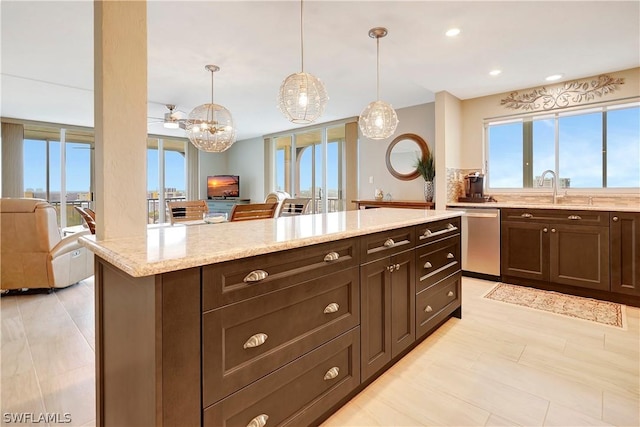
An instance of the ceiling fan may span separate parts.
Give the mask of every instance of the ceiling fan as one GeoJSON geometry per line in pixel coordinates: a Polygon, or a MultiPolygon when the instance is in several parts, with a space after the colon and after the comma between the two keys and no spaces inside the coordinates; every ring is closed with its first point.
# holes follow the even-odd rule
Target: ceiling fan
{"type": "Polygon", "coordinates": [[[149,125],[158,123],[162,123],[164,128],[171,129],[176,129],[180,128],[185,129],[186,125],[186,118],[182,118],[187,114],[182,111],[176,110],[176,106],[173,104],[166,104],[165,106],[169,111],[164,114],[163,118],[159,118],[149,117],[150,121],[148,123],[149,125]]]}

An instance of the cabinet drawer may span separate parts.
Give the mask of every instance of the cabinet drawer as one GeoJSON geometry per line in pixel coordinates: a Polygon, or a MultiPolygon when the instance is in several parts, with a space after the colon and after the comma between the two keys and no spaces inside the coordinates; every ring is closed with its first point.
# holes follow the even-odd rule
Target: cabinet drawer
{"type": "Polygon", "coordinates": [[[447,278],[438,284],[417,294],[416,299],[416,336],[420,337],[432,330],[437,324],[443,320],[461,305],[461,271],[447,278]]]}
{"type": "Polygon", "coordinates": [[[204,427],[233,426],[254,426],[263,425],[256,421],[261,418],[267,421],[266,426],[288,425],[293,426],[309,425],[358,386],[360,382],[359,345],[359,326],[338,337],[278,370],[270,374],[214,405],[205,409],[203,423],[204,427]],[[256,423],[250,424],[255,418],[256,423]]]}
{"type": "Polygon", "coordinates": [[[422,245],[455,235],[459,235],[461,228],[461,221],[460,216],[448,219],[415,226],[416,236],[416,245],[422,245]]]}
{"type": "Polygon", "coordinates": [[[590,225],[609,226],[609,212],[561,209],[534,209],[519,208],[515,209],[501,209],[501,217],[503,220],[537,222],[582,225],[590,225]]]}
{"type": "Polygon", "coordinates": [[[360,316],[359,272],[357,267],[306,282],[302,284],[208,312],[203,315],[203,401],[206,406],[243,387],[338,335],[358,325],[360,316]]]}
{"type": "Polygon", "coordinates": [[[461,269],[460,246],[460,240],[459,236],[454,236],[416,249],[416,265],[415,269],[416,279],[416,293],[428,288],[444,278],[447,277],[461,269]]]}
{"type": "Polygon", "coordinates": [[[203,311],[208,310],[261,295],[276,290],[285,288],[301,282],[359,265],[357,246],[357,239],[346,239],[342,240],[253,257],[203,267],[203,311]],[[250,278],[251,273],[255,275],[266,273],[266,277],[262,279],[258,277],[250,278]]]}
{"type": "Polygon", "coordinates": [[[361,239],[361,255],[362,263],[366,263],[372,261],[395,254],[408,249],[412,249],[415,245],[415,239],[413,227],[405,227],[407,228],[396,229],[364,236],[361,239]]]}

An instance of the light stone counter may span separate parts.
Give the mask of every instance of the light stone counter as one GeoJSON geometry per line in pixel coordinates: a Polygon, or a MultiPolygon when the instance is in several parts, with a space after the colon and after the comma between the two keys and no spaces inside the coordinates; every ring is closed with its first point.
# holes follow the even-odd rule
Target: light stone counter
{"type": "Polygon", "coordinates": [[[545,204],[541,203],[537,204],[532,203],[512,202],[495,202],[477,203],[449,202],[446,207],[455,208],[507,208],[540,209],[576,210],[606,211],[629,212],[640,212],[640,204],[636,205],[599,204],[589,205],[564,203],[552,204],[551,203],[545,204]]]}
{"type": "Polygon", "coordinates": [[[258,255],[320,243],[332,241],[459,216],[460,212],[454,211],[380,208],[374,209],[285,217],[274,219],[185,226],[181,225],[149,228],[145,237],[96,241],[94,236],[86,236],[79,240],[97,255],[133,277],[141,277],[258,255]]]}

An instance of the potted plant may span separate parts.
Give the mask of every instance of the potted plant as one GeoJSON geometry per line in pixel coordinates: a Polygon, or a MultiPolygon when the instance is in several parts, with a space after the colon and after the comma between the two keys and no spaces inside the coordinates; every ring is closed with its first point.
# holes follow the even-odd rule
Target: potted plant
{"type": "Polygon", "coordinates": [[[423,178],[425,182],[424,187],[424,193],[425,201],[430,202],[433,200],[434,192],[434,188],[435,168],[434,159],[430,152],[422,158],[417,158],[415,166],[417,170],[423,178]]]}

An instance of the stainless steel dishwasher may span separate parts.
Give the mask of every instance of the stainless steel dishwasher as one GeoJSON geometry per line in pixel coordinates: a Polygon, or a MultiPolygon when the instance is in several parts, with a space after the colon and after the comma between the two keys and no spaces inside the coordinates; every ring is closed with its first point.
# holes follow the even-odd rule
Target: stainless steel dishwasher
{"type": "Polygon", "coordinates": [[[447,209],[462,211],[462,264],[463,274],[468,276],[499,280],[500,276],[500,210],[493,208],[475,207],[464,208],[452,207],[447,209]]]}

